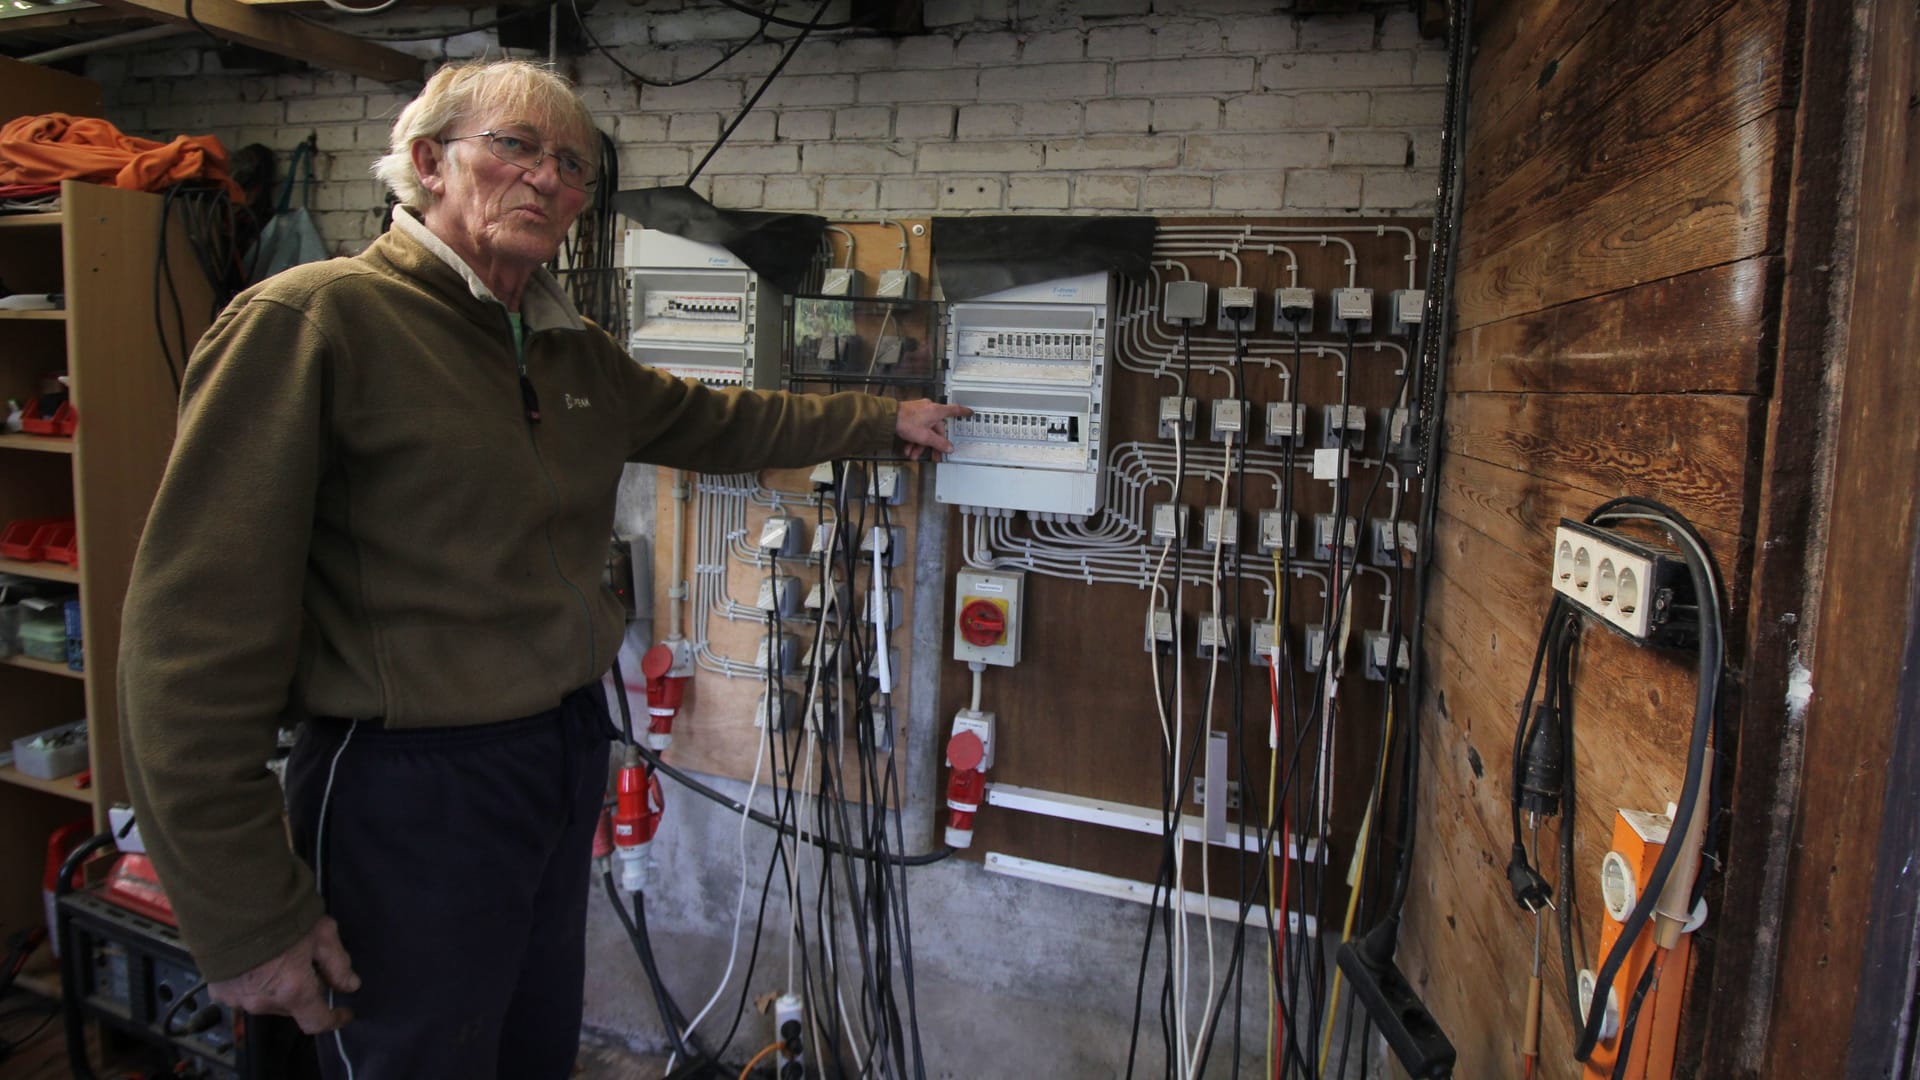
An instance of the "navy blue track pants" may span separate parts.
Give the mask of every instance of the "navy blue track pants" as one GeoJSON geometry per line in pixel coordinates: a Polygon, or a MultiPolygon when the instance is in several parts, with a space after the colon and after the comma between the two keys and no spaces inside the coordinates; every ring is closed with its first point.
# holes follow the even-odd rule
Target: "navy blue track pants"
{"type": "Polygon", "coordinates": [[[598,684],[571,693],[556,709],[510,722],[453,728],[388,730],[375,721],[314,720],[307,723],[287,765],[287,790],[295,847],[315,870],[324,899],[361,981],[360,991],[335,997],[355,1013],[349,1026],[317,1039],[322,1072],[330,1080],[558,1080],[572,1073],[580,1035],[592,838],[605,787],[612,725],[598,684]]]}

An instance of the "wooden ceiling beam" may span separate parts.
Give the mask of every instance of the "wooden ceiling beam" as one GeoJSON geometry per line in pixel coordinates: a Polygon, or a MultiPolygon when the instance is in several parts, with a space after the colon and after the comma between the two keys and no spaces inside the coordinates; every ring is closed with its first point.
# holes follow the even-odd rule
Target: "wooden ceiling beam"
{"type": "Polygon", "coordinates": [[[420,59],[330,28],[307,23],[278,12],[257,9],[237,0],[191,0],[193,19],[187,18],[187,0],[98,0],[104,7],[165,22],[199,25],[222,38],[330,70],[342,71],[388,83],[420,81],[425,67],[420,59]]]}

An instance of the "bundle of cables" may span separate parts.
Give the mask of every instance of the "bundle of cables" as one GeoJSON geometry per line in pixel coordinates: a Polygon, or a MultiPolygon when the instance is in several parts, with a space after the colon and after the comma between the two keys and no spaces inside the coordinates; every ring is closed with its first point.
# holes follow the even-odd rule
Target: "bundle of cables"
{"type": "MultiPolygon", "coordinates": [[[[1585,517],[1590,526],[1640,521],[1661,527],[1677,541],[1694,591],[1699,625],[1696,703],[1683,780],[1666,843],[1594,977],[1593,1001],[1583,1007],[1574,957],[1575,909],[1574,863],[1576,790],[1573,680],[1582,623],[1581,608],[1557,593],[1543,622],[1516,731],[1510,804],[1512,844],[1507,876],[1515,901],[1531,914],[1550,904],[1557,913],[1569,1011],[1576,1031],[1574,1058],[1585,1063],[1600,1040],[1610,989],[1643,932],[1654,931],[1662,959],[1701,900],[1716,849],[1722,791],[1711,747],[1723,745],[1719,707],[1725,646],[1722,586],[1715,563],[1697,530],[1678,511],[1648,498],[1628,497],[1608,501],[1585,517]],[[1534,864],[1522,834],[1521,811],[1536,816],[1564,811],[1559,838],[1557,889],[1550,886],[1534,864]],[[1683,912],[1654,911],[1671,883],[1682,886],[1694,874],[1683,912]],[[1697,850],[1704,854],[1697,876],[1692,861],[1697,850]],[[1697,832],[1703,839],[1697,849],[1685,841],[1697,832]],[[1696,831],[1695,813],[1707,815],[1696,831]]],[[[1625,1076],[1638,1014],[1663,965],[1649,963],[1635,986],[1619,1032],[1613,1077],[1625,1076]]]]}

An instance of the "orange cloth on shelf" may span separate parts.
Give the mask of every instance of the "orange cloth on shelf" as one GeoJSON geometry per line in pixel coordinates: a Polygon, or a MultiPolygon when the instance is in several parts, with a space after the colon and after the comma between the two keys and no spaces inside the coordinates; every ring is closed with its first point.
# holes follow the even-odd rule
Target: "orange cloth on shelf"
{"type": "Polygon", "coordinates": [[[165,143],[125,135],[105,119],[50,113],[19,117],[0,127],[0,183],[55,183],[68,179],[101,183],[132,190],[160,192],[177,182],[199,179],[223,183],[236,203],[244,199],[244,193],[230,178],[226,150],[216,137],[180,135],[165,143]]]}

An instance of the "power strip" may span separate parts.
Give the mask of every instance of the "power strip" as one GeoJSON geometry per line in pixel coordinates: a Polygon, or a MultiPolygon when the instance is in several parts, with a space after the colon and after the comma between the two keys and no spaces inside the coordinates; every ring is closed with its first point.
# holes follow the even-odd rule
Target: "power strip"
{"type": "Polygon", "coordinates": [[[1687,567],[1676,549],[1628,537],[1616,531],[1564,518],[1555,533],[1551,586],[1608,628],[1639,643],[1678,648],[1692,647],[1699,640],[1698,602],[1687,567]]]}

